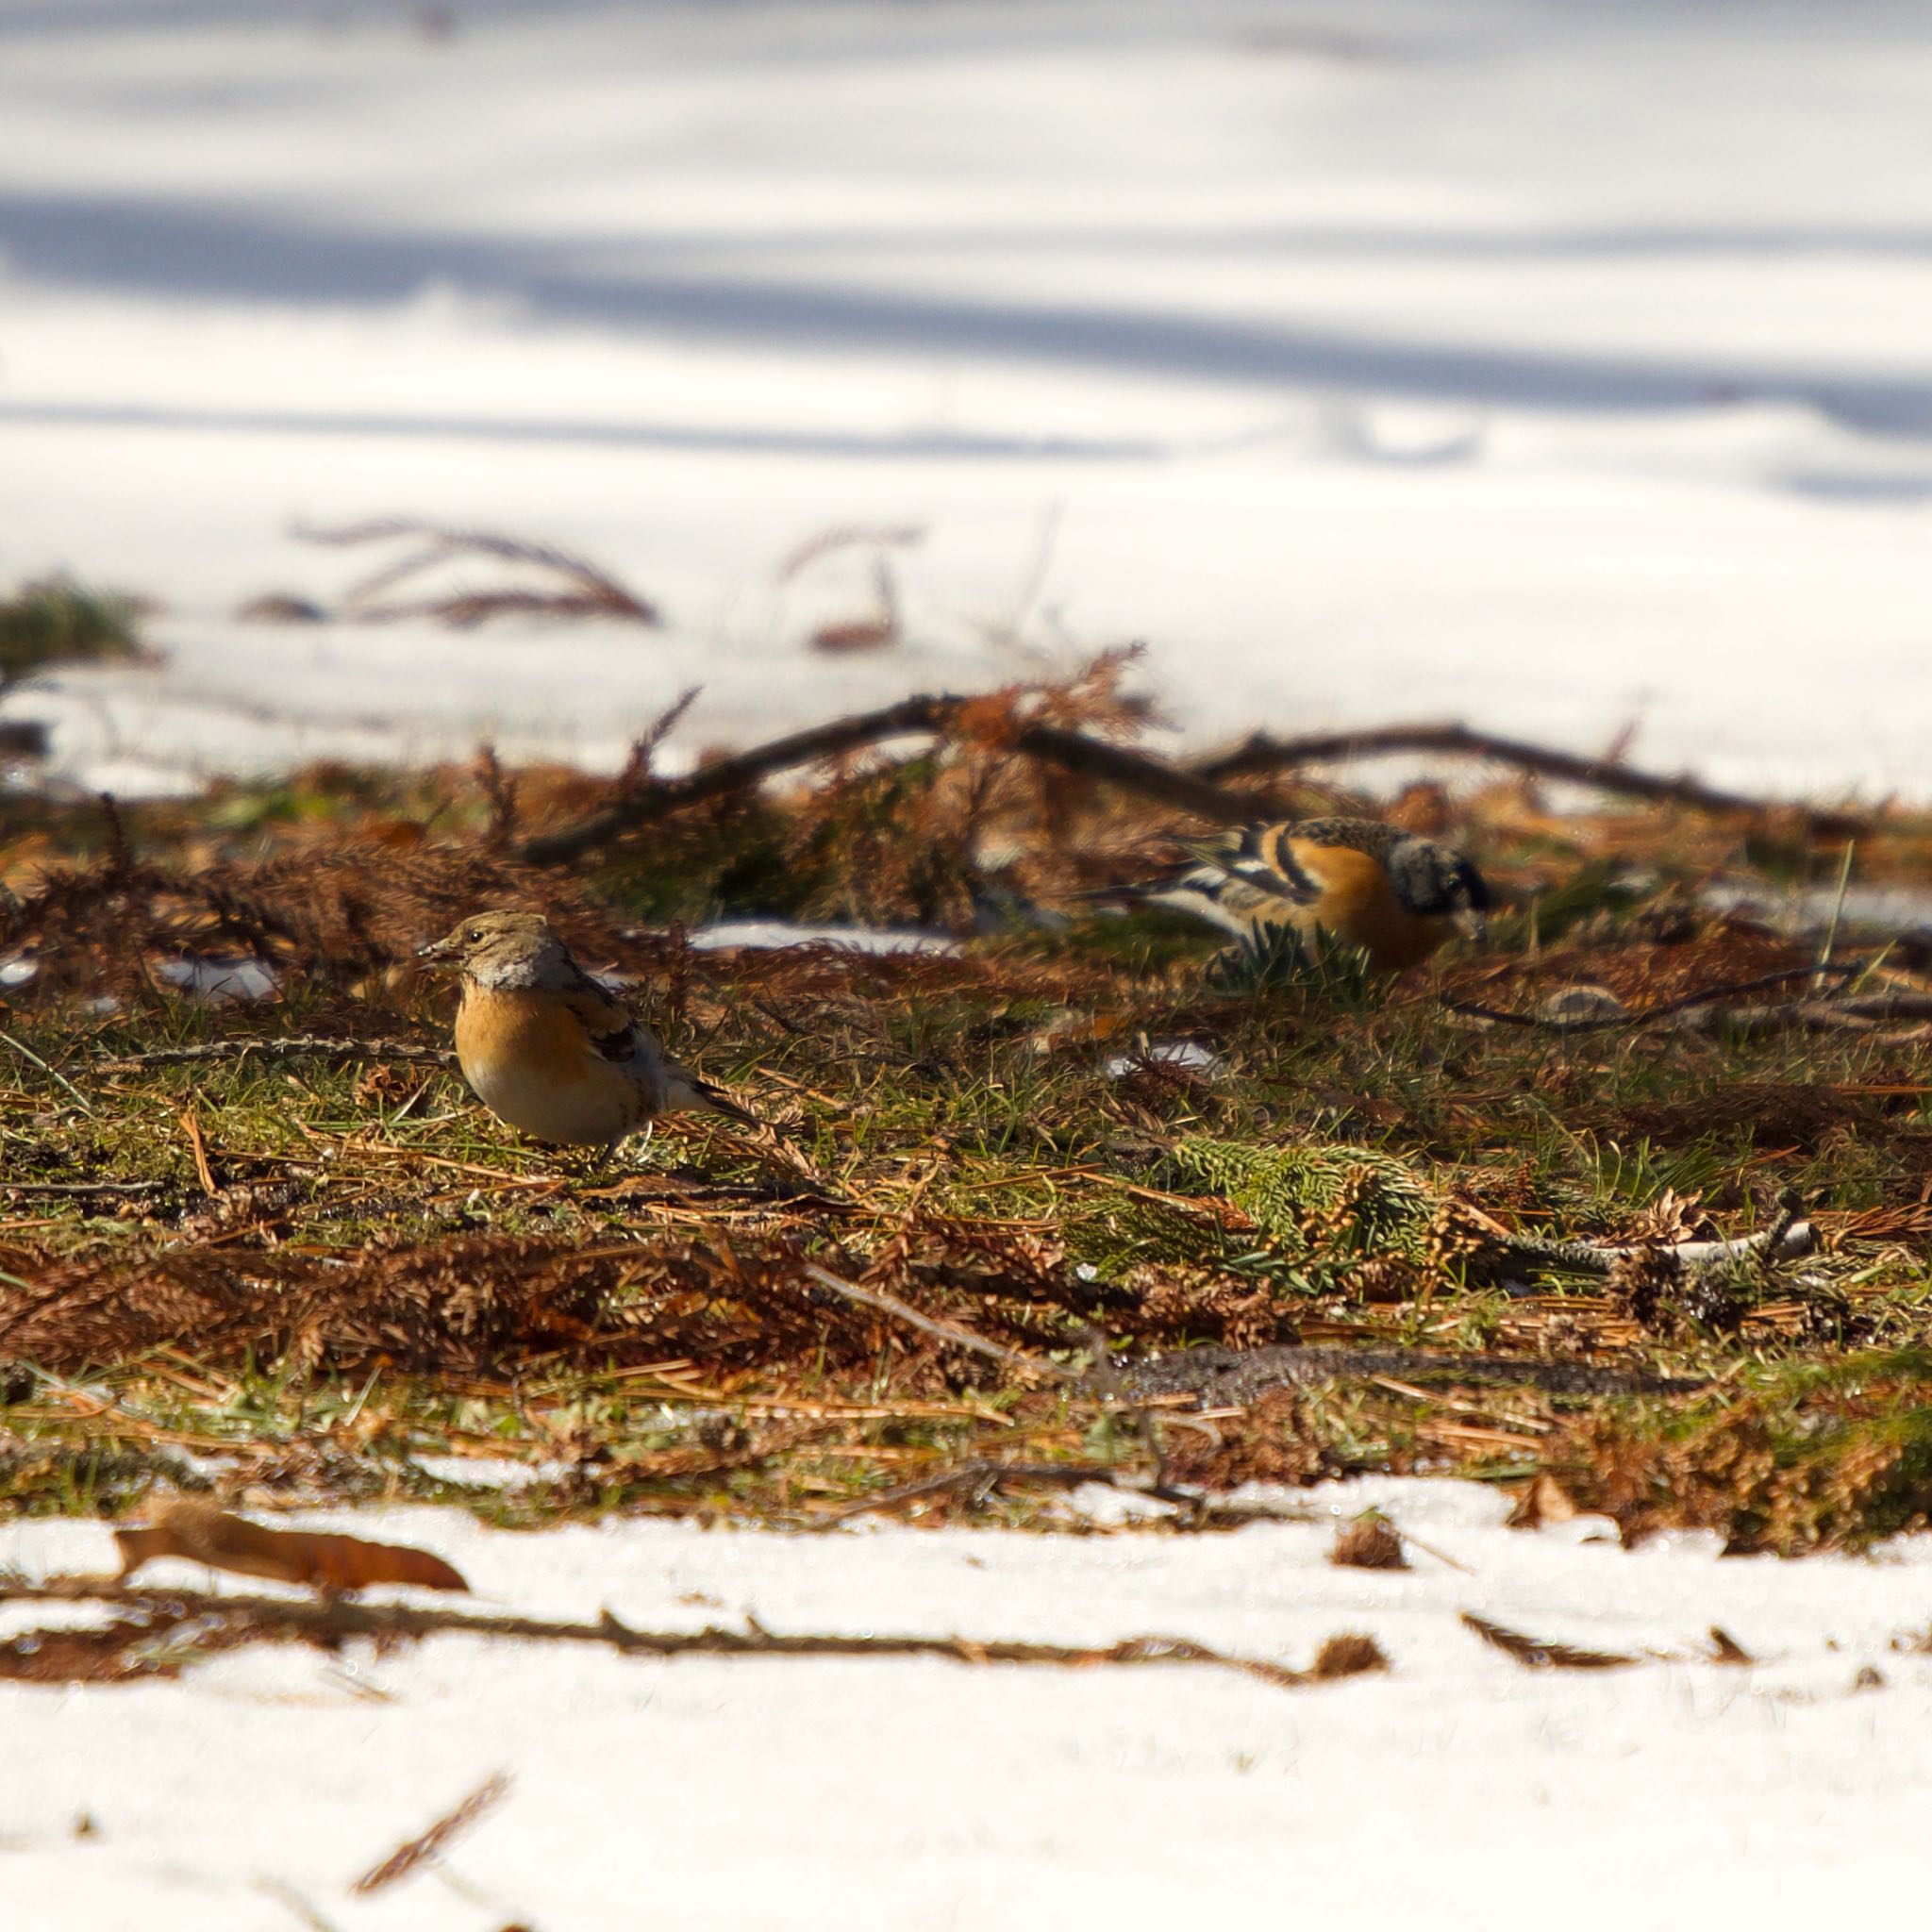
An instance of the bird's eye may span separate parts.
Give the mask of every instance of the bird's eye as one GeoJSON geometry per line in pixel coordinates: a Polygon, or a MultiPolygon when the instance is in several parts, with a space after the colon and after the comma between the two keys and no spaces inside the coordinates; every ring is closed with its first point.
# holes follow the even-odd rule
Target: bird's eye
{"type": "Polygon", "coordinates": [[[479,927],[472,927],[465,936],[466,941],[471,943],[481,943],[484,938],[483,930],[479,927]]]}

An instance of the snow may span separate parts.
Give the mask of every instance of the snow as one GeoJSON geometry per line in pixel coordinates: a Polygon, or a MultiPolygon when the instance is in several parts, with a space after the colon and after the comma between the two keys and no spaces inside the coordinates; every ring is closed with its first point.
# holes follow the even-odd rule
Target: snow
{"type": "Polygon", "coordinates": [[[1105,1063],[1105,1071],[1108,1077],[1117,1079],[1127,1076],[1151,1065],[1168,1067],[1180,1071],[1208,1074],[1217,1071],[1221,1064],[1219,1057],[1199,1041],[1152,1041],[1144,1051],[1110,1057],[1105,1063]]]}
{"type": "MultiPolygon", "coordinates": [[[[492,1932],[501,1925],[761,1927],[1042,1927],[1099,1918],[1128,1927],[1209,1923],[1267,1898],[1378,1926],[1449,1908],[1496,1924],[1807,1926],[1890,1895],[1923,1872],[1920,1798],[1932,1765],[1932,1658],[1891,1648],[1932,1619],[1932,1538],[1904,1539],[1874,1559],[1721,1560],[1707,1538],[1673,1536],[1626,1553],[1586,1520],[1530,1534],[1501,1527],[1506,1499],[1480,1485],[1376,1478],[1279,1498],[1310,1517],[1193,1538],[1144,1530],[1048,1536],[876,1525],[807,1538],[631,1519],[517,1535],[442,1509],[327,1514],[301,1521],[421,1543],[457,1562],[486,1602],[534,1614],[687,1628],[756,1617],[774,1631],[907,1631],[1097,1643],[1156,1631],[1300,1664],[1339,1630],[1373,1634],[1393,1672],[1301,1691],[1209,1670],[1027,1670],[922,1660],[624,1659],[594,1649],[440,1638],[383,1654],[270,1647],[211,1658],[171,1684],[0,1690],[8,1749],[0,1793],[10,1932],[266,1928],[298,1922],[275,1896],[296,1895],[328,1924],[492,1932]],[[498,1769],[513,1775],[511,1794],[448,1855],[468,1899],[428,1874],[375,1898],[351,1898],[349,1884],[498,1769]],[[1525,1672],[1459,1625],[1465,1608],[1546,1640],[1665,1653],[1673,1659],[1610,1673],[1525,1672]],[[1407,1573],[1335,1569],[1325,1561],[1336,1524],[1372,1502],[1463,1570],[1413,1549],[1407,1573]],[[1761,1662],[1747,1670],[1691,1660],[1717,1623],[1761,1662]]],[[[107,1565],[105,1526],[36,1521],[0,1530],[0,1563],[36,1573],[107,1565]]],[[[202,1580],[186,1566],[154,1571],[157,1585],[202,1580]]]]}
{"type": "Polygon", "coordinates": [[[278,985],[275,971],[267,962],[249,958],[213,958],[184,957],[157,960],[154,967],[157,975],[183,991],[209,1000],[224,1003],[252,1002],[274,998],[278,985]]]}
{"type": "Polygon", "coordinates": [[[161,599],[162,670],[88,672],[7,702],[55,725],[57,769],[82,784],[158,791],[310,758],[561,757],[606,770],[689,683],[705,689],[670,745],[671,764],[914,689],[1007,684],[1135,637],[1179,742],[1442,715],[1591,751],[1635,722],[1637,758],[1747,789],[1928,796],[1925,533],[1932,504],[1932,220],[1924,152],[1932,43],[1923,8],[1877,0],[1819,8],[1560,0],[1253,0],[735,4],[450,0],[447,34],[392,0],[268,8],[214,0],[16,0],[0,10],[0,584],[60,567],[161,599]],[[546,539],[591,557],[665,608],[667,627],[267,625],[233,614],[264,591],[335,602],[365,564],[290,533],[391,510],[546,539]],[[789,577],[779,566],[816,532],[845,525],[923,529],[891,556],[907,637],[895,649],[831,659],[806,647],[818,625],[874,615],[872,550],[850,546],[789,577]]]}
{"type": "Polygon", "coordinates": [[[572,1466],[558,1461],[526,1462],[508,1457],[458,1455],[418,1455],[411,1458],[416,1469],[435,1481],[455,1487],[514,1492],[542,1483],[558,1481],[570,1473],[572,1466]]]}
{"type": "Polygon", "coordinates": [[[939,935],[911,930],[872,928],[834,924],[816,924],[748,918],[714,922],[690,931],[689,943],[696,951],[771,950],[823,946],[879,956],[917,953],[951,955],[958,950],[957,942],[939,935]]]}

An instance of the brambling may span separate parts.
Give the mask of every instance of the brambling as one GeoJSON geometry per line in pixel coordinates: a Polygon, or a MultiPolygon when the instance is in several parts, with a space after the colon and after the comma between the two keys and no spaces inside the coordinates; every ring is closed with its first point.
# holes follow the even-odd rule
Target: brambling
{"type": "Polygon", "coordinates": [[[1283,927],[1309,940],[1321,934],[1363,950],[1375,970],[1397,973],[1424,960],[1458,929],[1479,942],[1485,938],[1490,890],[1473,861],[1455,849],[1373,819],[1332,817],[1251,825],[1192,849],[1199,863],[1174,879],[1136,891],[1140,897],[1187,909],[1254,942],[1283,927]]]}
{"type": "Polygon", "coordinates": [[[418,959],[459,969],[462,995],[454,1028],[458,1063],[471,1087],[491,1113],[526,1135],[554,1144],[600,1147],[607,1157],[624,1138],[666,1111],[712,1111],[755,1127],[757,1117],[670,1057],[651,1032],[580,966],[540,913],[493,909],[474,914],[442,939],[419,948],[418,959]]]}

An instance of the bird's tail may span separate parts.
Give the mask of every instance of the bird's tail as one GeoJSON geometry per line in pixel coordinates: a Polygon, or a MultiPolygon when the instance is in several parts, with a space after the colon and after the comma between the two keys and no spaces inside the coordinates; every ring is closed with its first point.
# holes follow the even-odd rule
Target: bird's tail
{"type": "Polygon", "coordinates": [[[1118,906],[1165,905],[1186,910],[1218,924],[1247,928],[1221,905],[1224,895],[1241,882],[1242,832],[1231,830],[1207,839],[1176,841],[1185,857],[1161,872],[1145,877],[1077,891],[1070,895],[1074,900],[1118,906]]]}
{"type": "Polygon", "coordinates": [[[670,1111],[713,1112],[755,1129],[762,1129],[767,1124],[759,1117],[739,1104],[721,1089],[692,1074],[689,1070],[674,1064],[666,1069],[664,1108],[670,1111]]]}
{"type": "MultiPolygon", "coordinates": [[[[1183,912],[1242,939],[1252,936],[1257,916],[1257,896],[1241,880],[1218,864],[1201,863],[1161,876],[1080,893],[1089,902],[1109,904],[1122,908],[1153,906],[1183,912]]],[[[1259,912],[1274,909],[1264,906],[1259,912]]]]}
{"type": "Polygon", "coordinates": [[[725,1091],[674,1062],[665,1069],[665,1109],[715,1113],[755,1132],[763,1158],[797,1176],[816,1193],[837,1199],[841,1197],[839,1188],[793,1142],[788,1130],[767,1122],[732,1099],[725,1091]]]}

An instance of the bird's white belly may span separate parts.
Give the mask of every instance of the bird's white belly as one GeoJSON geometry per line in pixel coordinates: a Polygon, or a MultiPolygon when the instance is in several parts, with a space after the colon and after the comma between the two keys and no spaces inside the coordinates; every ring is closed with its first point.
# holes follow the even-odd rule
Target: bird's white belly
{"type": "Polygon", "coordinates": [[[524,1070],[498,1064],[464,1069],[475,1092],[491,1112],[529,1137],[559,1144],[608,1145],[622,1138],[635,1124],[640,1111],[636,1088],[617,1068],[589,1066],[576,1078],[535,1078],[524,1070]]]}

